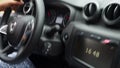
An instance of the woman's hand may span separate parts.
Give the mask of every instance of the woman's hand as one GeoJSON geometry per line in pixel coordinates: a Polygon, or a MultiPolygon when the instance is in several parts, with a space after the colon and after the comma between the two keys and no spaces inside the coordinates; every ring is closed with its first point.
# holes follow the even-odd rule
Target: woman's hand
{"type": "Polygon", "coordinates": [[[4,10],[9,7],[14,8],[23,4],[25,3],[21,0],[20,1],[10,0],[0,0],[0,11],[4,10]]]}

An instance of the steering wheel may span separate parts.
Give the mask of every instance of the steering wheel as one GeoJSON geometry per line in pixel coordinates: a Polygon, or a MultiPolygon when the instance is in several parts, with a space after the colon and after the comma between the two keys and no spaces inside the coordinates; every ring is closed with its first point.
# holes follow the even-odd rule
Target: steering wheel
{"type": "Polygon", "coordinates": [[[35,47],[39,41],[42,31],[44,23],[44,19],[45,13],[44,3],[43,0],[34,0],[35,2],[35,4],[36,8],[35,6],[36,15],[35,16],[31,15],[22,15],[18,13],[17,14],[16,12],[17,16],[12,18],[13,19],[9,19],[11,16],[11,10],[9,9],[8,11],[4,11],[4,15],[2,16],[2,20],[0,24],[0,34],[1,32],[0,39],[0,59],[3,61],[11,64],[12,63],[18,63],[22,61],[30,55],[35,47]],[[2,37],[3,35],[7,37],[7,45],[5,45],[3,44],[3,40],[4,38],[2,37]]]}

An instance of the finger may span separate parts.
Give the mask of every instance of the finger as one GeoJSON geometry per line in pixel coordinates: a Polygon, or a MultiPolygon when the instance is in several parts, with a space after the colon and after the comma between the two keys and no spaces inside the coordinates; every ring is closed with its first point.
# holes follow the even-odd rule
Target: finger
{"type": "Polygon", "coordinates": [[[13,4],[20,5],[24,4],[24,2],[16,2],[13,4]]]}
{"type": "Polygon", "coordinates": [[[12,4],[15,5],[21,5],[25,3],[22,1],[13,1],[12,4]]]}
{"type": "Polygon", "coordinates": [[[20,6],[15,6],[15,5],[11,7],[13,10],[18,10],[16,9],[20,6]]]}
{"type": "Polygon", "coordinates": [[[25,2],[22,0],[19,1],[23,3],[25,2]]]}
{"type": "Polygon", "coordinates": [[[22,2],[20,3],[24,4],[24,1],[22,0],[18,0],[18,2],[22,2]]]}
{"type": "Polygon", "coordinates": [[[15,0],[13,1],[17,1],[23,3],[24,3],[23,0],[15,0]]]}

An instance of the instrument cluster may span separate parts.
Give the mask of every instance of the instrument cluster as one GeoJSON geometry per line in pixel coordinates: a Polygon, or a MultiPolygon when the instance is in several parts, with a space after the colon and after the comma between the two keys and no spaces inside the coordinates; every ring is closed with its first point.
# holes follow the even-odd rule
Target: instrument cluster
{"type": "Polygon", "coordinates": [[[47,17],[45,19],[46,25],[52,26],[53,25],[59,25],[64,28],[65,26],[66,28],[66,24],[67,25],[70,18],[70,11],[68,9],[61,7],[63,8],[54,7],[50,8],[52,7],[46,9],[45,17],[47,17]]]}

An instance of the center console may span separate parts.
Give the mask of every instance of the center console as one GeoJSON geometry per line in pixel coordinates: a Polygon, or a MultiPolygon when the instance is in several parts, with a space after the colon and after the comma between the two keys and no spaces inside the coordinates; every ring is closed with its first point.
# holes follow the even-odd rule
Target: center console
{"type": "Polygon", "coordinates": [[[64,41],[65,43],[66,41],[66,58],[69,63],[72,66],[76,66],[73,68],[120,68],[118,67],[119,63],[120,59],[119,60],[120,54],[120,42],[119,44],[120,39],[119,35],[120,33],[119,31],[111,30],[107,29],[107,28],[103,30],[103,28],[101,27],[96,26],[92,25],[88,25],[80,22],[72,22],[64,31],[62,36],[64,41]]]}

